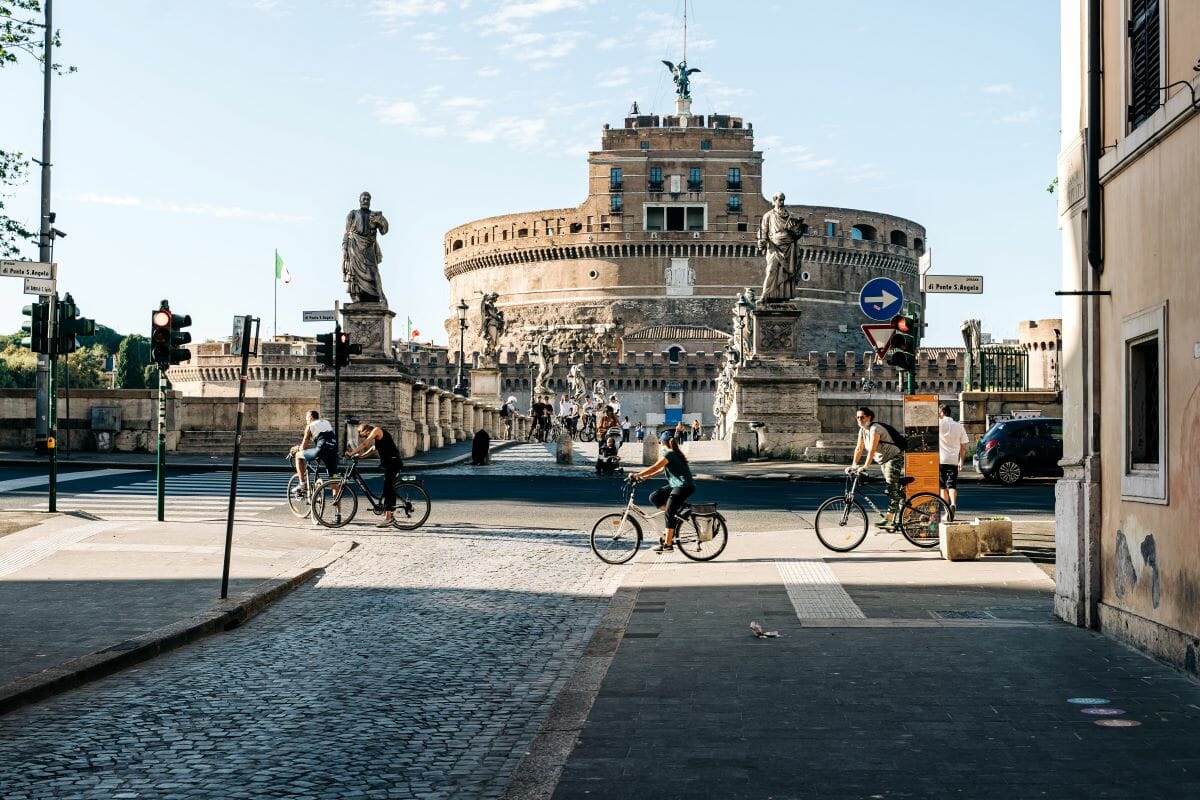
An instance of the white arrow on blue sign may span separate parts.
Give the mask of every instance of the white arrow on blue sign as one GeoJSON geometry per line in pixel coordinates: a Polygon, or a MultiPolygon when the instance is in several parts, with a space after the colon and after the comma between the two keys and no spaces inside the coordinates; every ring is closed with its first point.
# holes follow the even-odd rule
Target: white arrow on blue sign
{"type": "Polygon", "coordinates": [[[865,315],[874,321],[887,321],[901,311],[903,302],[903,290],[897,282],[889,278],[879,277],[868,281],[862,288],[860,292],[860,307],[865,315]]]}

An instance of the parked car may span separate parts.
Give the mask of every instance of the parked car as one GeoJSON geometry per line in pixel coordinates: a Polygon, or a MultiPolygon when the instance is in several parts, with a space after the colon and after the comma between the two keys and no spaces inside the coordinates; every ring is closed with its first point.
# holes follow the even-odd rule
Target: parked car
{"type": "Polygon", "coordinates": [[[973,462],[985,480],[994,479],[1005,485],[1013,485],[1028,477],[1055,477],[1063,475],[1058,463],[1063,455],[1062,420],[1050,418],[1026,418],[1002,421],[993,426],[978,441],[973,462]]]}

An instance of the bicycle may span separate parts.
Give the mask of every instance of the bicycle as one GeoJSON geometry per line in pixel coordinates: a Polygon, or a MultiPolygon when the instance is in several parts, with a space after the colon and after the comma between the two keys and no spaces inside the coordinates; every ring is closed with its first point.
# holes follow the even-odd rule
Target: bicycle
{"type": "Polygon", "coordinates": [[[578,441],[583,442],[590,442],[596,440],[596,421],[594,416],[590,415],[581,416],[577,432],[578,441]]]}
{"type": "MultiPolygon", "coordinates": [[[[866,537],[869,527],[868,516],[859,498],[864,499],[877,514],[885,515],[866,492],[860,488],[871,480],[863,470],[851,469],[847,471],[847,487],[845,493],[825,500],[817,509],[814,524],[818,538],[825,547],[836,552],[847,552],[859,546],[866,537]]],[[[951,518],[950,507],[937,495],[926,491],[909,496],[901,507],[899,523],[895,526],[909,542],[920,548],[931,548],[939,545],[939,524],[951,518]]],[[[907,477],[902,480],[902,485],[907,486],[916,479],[907,477]]]]}
{"type": "MultiPolygon", "coordinates": [[[[289,506],[294,515],[301,518],[309,517],[311,513],[311,505],[310,500],[314,495],[315,487],[323,477],[324,472],[321,458],[305,460],[306,474],[305,479],[302,483],[299,475],[293,472],[287,485],[287,497],[289,506]]],[[[293,452],[283,458],[290,463],[294,463],[295,453],[293,452]]]]}
{"type": "MultiPolygon", "coordinates": [[[[649,515],[635,503],[635,483],[626,478],[621,489],[625,504],[623,511],[602,516],[593,526],[590,536],[590,547],[597,557],[609,564],[619,565],[630,561],[639,551],[643,536],[640,520],[646,522],[665,516],[665,509],[649,515]]],[[[710,561],[722,553],[728,543],[728,527],[725,518],[717,512],[715,503],[697,504],[685,503],[679,514],[680,521],[674,539],[675,546],[688,558],[694,561],[710,561]]]]}
{"type": "MultiPolygon", "coordinates": [[[[377,516],[385,512],[382,496],[376,497],[358,470],[358,458],[350,458],[343,474],[318,481],[312,503],[317,521],[326,527],[337,528],[344,526],[353,520],[358,511],[358,491],[362,492],[368,501],[372,512],[377,516]]],[[[431,501],[420,480],[410,475],[400,475],[395,480],[396,505],[393,514],[393,527],[403,530],[413,530],[421,526],[428,518],[431,508],[431,501]]]]}

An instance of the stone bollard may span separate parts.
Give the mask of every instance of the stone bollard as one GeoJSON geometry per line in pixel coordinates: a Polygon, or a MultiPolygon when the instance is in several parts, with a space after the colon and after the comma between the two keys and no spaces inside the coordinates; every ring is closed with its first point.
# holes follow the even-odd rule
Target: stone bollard
{"type": "Polygon", "coordinates": [[[573,440],[571,436],[568,432],[564,431],[557,436],[555,454],[557,464],[566,465],[571,465],[573,462],[573,440]]]}
{"type": "Polygon", "coordinates": [[[977,518],[975,521],[981,553],[995,555],[1012,555],[1012,521],[1006,518],[977,518]]]}
{"type": "Polygon", "coordinates": [[[942,557],[950,561],[976,560],[979,555],[979,539],[975,526],[970,523],[941,523],[939,527],[939,545],[942,557]]]}
{"type": "Polygon", "coordinates": [[[648,466],[655,463],[660,458],[660,450],[658,438],[658,429],[654,426],[644,426],[644,438],[642,444],[642,462],[643,466],[648,466]]]}

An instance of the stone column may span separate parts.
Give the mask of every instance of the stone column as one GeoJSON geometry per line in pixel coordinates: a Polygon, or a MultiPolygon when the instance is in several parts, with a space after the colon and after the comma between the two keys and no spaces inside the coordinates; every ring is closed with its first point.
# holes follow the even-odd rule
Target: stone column
{"type": "Polygon", "coordinates": [[[430,450],[439,449],[445,445],[443,430],[440,423],[441,415],[441,398],[444,392],[436,387],[427,387],[424,391],[426,407],[426,423],[430,450]]]}
{"type": "Polygon", "coordinates": [[[441,395],[438,420],[442,431],[442,437],[444,445],[449,445],[456,442],[455,431],[453,423],[453,414],[454,400],[458,397],[449,391],[439,390],[441,395]]]}
{"type": "Polygon", "coordinates": [[[415,383],[411,392],[412,398],[411,404],[416,444],[416,451],[419,453],[428,451],[430,447],[429,431],[426,422],[426,395],[428,387],[420,383],[415,383]]]}

